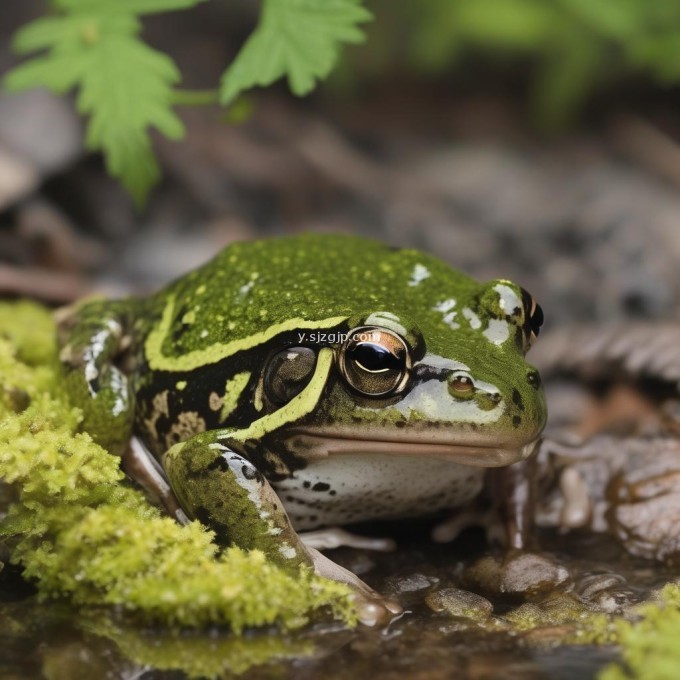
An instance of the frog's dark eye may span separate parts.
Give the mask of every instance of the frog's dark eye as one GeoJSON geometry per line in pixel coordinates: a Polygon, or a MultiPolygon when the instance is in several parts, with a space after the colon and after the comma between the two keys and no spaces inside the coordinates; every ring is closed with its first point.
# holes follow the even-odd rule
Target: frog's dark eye
{"type": "Polygon", "coordinates": [[[527,339],[528,347],[532,345],[540,334],[540,330],[544,322],[544,316],[542,308],[530,294],[523,288],[521,289],[524,308],[524,313],[525,317],[524,326],[524,331],[527,339]]]}
{"type": "Polygon", "coordinates": [[[363,394],[371,396],[383,396],[397,393],[403,389],[407,381],[411,362],[407,345],[401,337],[390,331],[376,327],[362,327],[352,331],[341,350],[339,361],[342,374],[353,388],[363,394]]]}
{"type": "Polygon", "coordinates": [[[313,373],[316,363],[316,353],[309,347],[292,347],[277,353],[270,360],[264,375],[264,386],[265,392],[270,399],[276,403],[286,403],[302,391],[308,383],[313,373]]]}

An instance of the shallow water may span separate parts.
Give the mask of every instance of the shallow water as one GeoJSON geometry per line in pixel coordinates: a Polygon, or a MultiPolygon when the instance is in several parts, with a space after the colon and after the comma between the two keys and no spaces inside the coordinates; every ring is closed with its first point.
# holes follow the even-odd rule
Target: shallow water
{"type": "MultiPolygon", "coordinates": [[[[276,631],[261,631],[238,638],[225,631],[210,630],[199,633],[173,635],[163,631],[136,628],[117,613],[88,610],[77,612],[64,603],[40,602],[15,571],[5,570],[0,581],[0,676],[1,680],[119,678],[170,679],[174,678],[246,675],[250,679],[275,678],[355,680],[360,677],[375,680],[458,678],[480,680],[484,678],[547,678],[583,680],[594,677],[602,667],[618,656],[615,647],[561,645],[556,642],[559,632],[548,628],[528,634],[489,630],[465,620],[430,610],[425,601],[426,594],[446,586],[459,586],[463,563],[482,548],[481,536],[471,532],[452,545],[440,546],[421,540],[421,527],[417,525],[402,533],[399,550],[388,555],[348,549],[336,550],[333,558],[356,571],[381,592],[396,593],[408,612],[383,632],[361,628],[351,631],[331,622],[319,621],[289,636],[276,631]]],[[[627,586],[641,597],[670,578],[670,572],[649,562],[630,558],[608,538],[587,534],[563,537],[551,532],[542,536],[542,545],[573,573],[609,570],[626,577],[627,586]]],[[[517,605],[516,601],[495,599],[494,614],[502,614],[517,605]]]]}

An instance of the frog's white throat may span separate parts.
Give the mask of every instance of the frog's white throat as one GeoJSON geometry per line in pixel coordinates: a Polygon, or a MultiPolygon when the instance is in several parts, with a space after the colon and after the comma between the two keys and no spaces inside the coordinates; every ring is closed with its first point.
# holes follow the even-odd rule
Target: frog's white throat
{"type": "Polygon", "coordinates": [[[346,454],[311,460],[305,468],[296,471],[289,477],[272,484],[282,502],[295,529],[305,531],[324,526],[344,525],[362,521],[425,516],[450,508],[456,508],[466,504],[478,495],[483,486],[486,471],[482,468],[440,460],[377,454],[371,456],[346,454]]]}
{"type": "Polygon", "coordinates": [[[288,443],[296,453],[307,458],[307,465],[290,476],[273,484],[296,530],[304,530],[376,519],[393,519],[426,515],[450,508],[460,507],[476,497],[482,488],[486,472],[484,468],[508,465],[528,457],[535,449],[536,441],[513,448],[466,444],[462,445],[435,443],[415,439],[390,441],[314,434],[299,431],[289,436],[288,443]]]}
{"type": "Polygon", "coordinates": [[[310,460],[339,456],[376,455],[415,459],[430,458],[475,467],[503,467],[529,458],[537,447],[538,439],[520,445],[488,444],[481,442],[457,443],[447,443],[427,441],[423,438],[403,439],[373,439],[361,437],[343,436],[296,431],[287,438],[288,447],[297,455],[310,460]]]}

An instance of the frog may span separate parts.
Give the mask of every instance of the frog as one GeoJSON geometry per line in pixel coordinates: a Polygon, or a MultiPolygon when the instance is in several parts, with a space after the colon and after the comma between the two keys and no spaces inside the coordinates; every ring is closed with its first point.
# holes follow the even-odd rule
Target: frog
{"type": "MultiPolygon", "coordinates": [[[[263,551],[272,562],[291,571],[306,565],[320,575],[349,585],[362,623],[382,626],[403,613],[398,601],[381,595],[322,551],[339,544],[387,549],[391,541],[352,534],[341,527],[359,522],[429,516],[466,507],[479,496],[491,471],[516,470],[530,461],[546,422],[546,405],[540,375],[524,358],[543,324],[543,312],[531,294],[505,278],[480,283],[432,255],[353,235],[305,233],[231,244],[205,264],[150,295],[83,301],[59,313],[58,344],[66,394],[82,411],[82,428],[111,453],[123,457],[125,470],[180,522],[198,521],[214,532],[216,544],[263,551]]],[[[511,544],[521,547],[527,524],[524,495],[508,491],[512,506],[505,512],[511,544]]]]}

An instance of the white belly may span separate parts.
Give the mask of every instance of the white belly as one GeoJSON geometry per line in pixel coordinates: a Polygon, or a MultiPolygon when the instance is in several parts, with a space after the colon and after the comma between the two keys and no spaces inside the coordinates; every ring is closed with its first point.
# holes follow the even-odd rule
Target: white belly
{"type": "Polygon", "coordinates": [[[407,458],[385,455],[359,454],[334,456],[313,462],[306,468],[295,472],[293,477],[273,484],[296,530],[307,530],[322,526],[338,525],[374,519],[388,519],[423,516],[446,508],[458,507],[472,499],[481,491],[485,469],[425,458],[407,458]]]}

